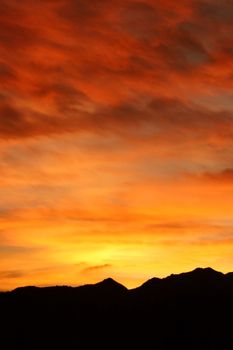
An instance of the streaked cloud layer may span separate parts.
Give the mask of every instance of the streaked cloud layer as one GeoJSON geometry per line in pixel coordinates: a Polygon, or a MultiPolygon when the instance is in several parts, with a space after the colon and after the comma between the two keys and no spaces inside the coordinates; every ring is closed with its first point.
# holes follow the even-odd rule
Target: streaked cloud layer
{"type": "Polygon", "coordinates": [[[136,285],[153,275],[159,276],[208,265],[223,271],[233,270],[233,98],[233,2],[228,0],[182,0],[176,3],[171,0],[156,1],[116,0],[67,0],[31,1],[2,0],[0,4],[0,179],[0,289],[6,289],[27,284],[80,284],[111,276],[129,286],[136,285]]]}

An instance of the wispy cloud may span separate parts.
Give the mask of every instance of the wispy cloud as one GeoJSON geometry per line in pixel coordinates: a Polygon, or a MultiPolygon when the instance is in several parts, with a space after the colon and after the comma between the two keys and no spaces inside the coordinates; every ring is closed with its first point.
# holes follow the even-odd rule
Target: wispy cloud
{"type": "Polygon", "coordinates": [[[100,270],[105,269],[113,266],[110,264],[103,264],[101,265],[90,266],[82,270],[83,273],[95,272],[96,270],[100,270]]]}
{"type": "Polygon", "coordinates": [[[94,281],[109,271],[125,284],[132,283],[136,285],[155,269],[161,274],[169,274],[174,266],[179,270],[196,267],[207,259],[216,263],[217,270],[230,270],[232,239],[218,239],[225,233],[231,235],[233,208],[232,183],[233,114],[232,101],[232,55],[233,7],[231,1],[205,0],[175,1],[165,0],[102,0],[12,1],[2,0],[0,4],[0,188],[0,240],[1,278],[7,288],[29,283],[46,284],[59,282],[77,284],[94,281]],[[24,275],[24,266],[30,266],[31,273],[24,275]],[[215,222],[229,223],[218,228],[215,222]]]}

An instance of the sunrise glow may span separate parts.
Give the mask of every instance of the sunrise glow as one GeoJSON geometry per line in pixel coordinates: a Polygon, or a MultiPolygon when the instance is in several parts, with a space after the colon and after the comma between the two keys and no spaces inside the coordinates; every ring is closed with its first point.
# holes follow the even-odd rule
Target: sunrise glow
{"type": "Polygon", "coordinates": [[[164,276],[172,273],[190,270],[198,266],[210,266],[223,272],[231,271],[233,267],[233,76],[232,42],[233,5],[231,1],[205,0],[176,1],[168,0],[51,0],[45,1],[19,0],[2,0],[0,6],[0,193],[0,289],[4,290],[26,285],[47,285],[62,284],[77,285],[96,282],[110,276],[128,287],[134,287],[153,276],[164,276]]]}

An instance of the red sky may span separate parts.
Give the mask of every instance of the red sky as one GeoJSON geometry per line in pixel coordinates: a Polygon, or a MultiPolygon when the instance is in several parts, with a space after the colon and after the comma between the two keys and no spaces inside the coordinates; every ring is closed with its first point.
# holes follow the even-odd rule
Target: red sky
{"type": "Polygon", "coordinates": [[[79,284],[95,282],[110,276],[130,287],[138,285],[149,277],[190,270],[198,266],[211,266],[224,272],[233,270],[233,36],[233,2],[229,0],[183,0],[176,2],[169,0],[91,0],[1,0],[0,5],[0,224],[0,289],[11,289],[21,285],[79,284]]]}

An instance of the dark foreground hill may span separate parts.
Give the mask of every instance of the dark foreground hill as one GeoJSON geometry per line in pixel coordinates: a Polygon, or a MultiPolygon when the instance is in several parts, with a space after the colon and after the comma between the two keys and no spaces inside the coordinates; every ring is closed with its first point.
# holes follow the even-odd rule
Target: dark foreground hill
{"type": "Polygon", "coordinates": [[[128,290],[123,286],[111,279],[107,279],[97,284],[78,287],[51,287],[43,288],[31,287],[19,288],[11,292],[0,293],[0,313],[1,317],[0,344],[1,349],[77,349],[150,349],[163,350],[167,349],[206,350],[233,350],[233,273],[225,274],[209,269],[199,269],[178,275],[172,275],[163,279],[153,278],[136,289],[128,290]]]}

